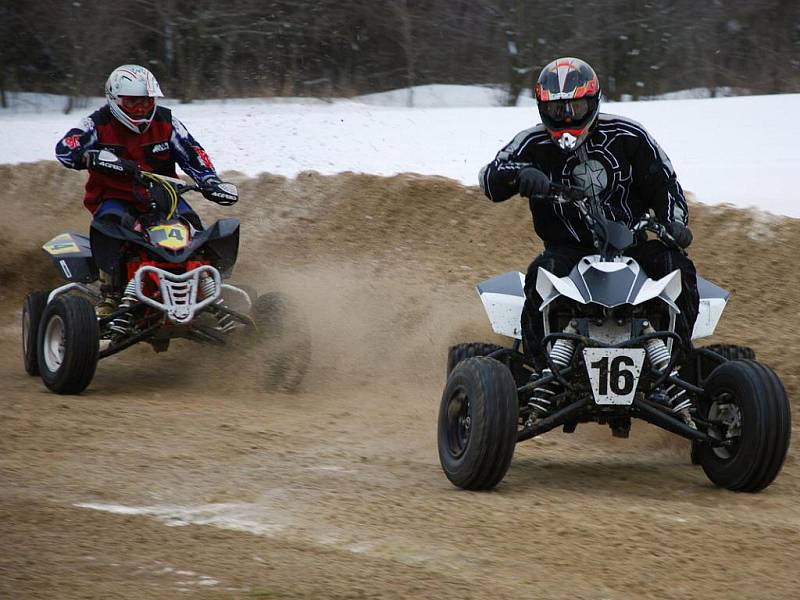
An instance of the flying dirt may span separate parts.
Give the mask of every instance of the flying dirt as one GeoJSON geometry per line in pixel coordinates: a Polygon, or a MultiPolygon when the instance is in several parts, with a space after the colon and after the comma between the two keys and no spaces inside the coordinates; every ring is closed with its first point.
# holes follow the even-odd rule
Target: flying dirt
{"type": "MultiPolygon", "coordinates": [[[[629,439],[613,438],[607,427],[585,423],[569,436],[556,431],[519,446],[505,480],[491,493],[458,491],[442,474],[436,449],[436,416],[444,382],[448,345],[492,338],[474,285],[499,273],[524,269],[541,247],[532,230],[527,202],[517,199],[494,206],[476,189],[442,178],[404,174],[388,178],[357,174],[246,177],[230,171],[223,176],[239,186],[241,202],[229,210],[198,199],[192,203],[205,222],[232,216],[242,220],[239,260],[232,280],[262,292],[286,290],[301,304],[312,326],[311,365],[299,393],[264,392],[256,355],[177,342],[162,355],[143,345],[101,361],[91,387],[79,396],[57,396],[23,370],[20,336],[21,302],[27,291],[58,286],[59,278],[40,246],[59,231],[86,232],[90,217],[81,204],[84,175],[45,162],[0,166],[0,384],[0,598],[506,598],[596,598],[793,597],[799,582],[793,548],[800,536],[800,469],[792,449],[777,480],[762,494],[738,494],[714,487],[689,459],[689,443],[637,421],[629,439]]],[[[752,211],[691,203],[692,255],[700,274],[733,294],[715,336],[707,342],[748,344],[781,377],[792,402],[800,391],[800,354],[795,336],[800,300],[799,221],[752,211]]]]}

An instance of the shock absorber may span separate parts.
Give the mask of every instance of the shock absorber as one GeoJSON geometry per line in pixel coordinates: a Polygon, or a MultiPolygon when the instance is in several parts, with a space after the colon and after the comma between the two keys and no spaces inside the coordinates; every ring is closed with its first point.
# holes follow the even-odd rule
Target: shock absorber
{"type": "MultiPolygon", "coordinates": [[[[680,415],[689,426],[696,428],[690,413],[690,409],[693,405],[691,398],[685,397],[687,391],[672,383],[663,393],[670,407],[673,412],[680,415]]],[[[652,338],[646,342],[645,349],[649,360],[652,366],[657,370],[663,372],[669,365],[671,357],[669,350],[666,344],[662,339],[656,338],[652,338]]],[[[649,321],[644,321],[642,324],[644,334],[656,333],[649,321]]],[[[671,374],[673,376],[677,375],[677,370],[673,370],[671,374]]]]}
{"type": "MultiPolygon", "coordinates": [[[[647,356],[652,366],[659,371],[666,369],[670,361],[670,352],[665,342],[659,338],[651,338],[646,342],[645,347],[647,356]]],[[[656,332],[648,320],[642,323],[642,331],[646,334],[651,334],[656,332]]]]}
{"type": "MultiPolygon", "coordinates": [[[[559,391],[558,381],[554,380],[544,385],[535,388],[528,403],[533,415],[540,416],[549,412],[552,407],[552,399],[559,391]]],[[[558,369],[566,368],[572,361],[577,344],[575,340],[562,338],[554,342],[549,354],[549,358],[558,369]]],[[[574,334],[578,332],[577,325],[573,320],[563,329],[563,333],[574,334]]],[[[541,372],[541,378],[552,375],[552,369],[546,368],[541,372]]]]}
{"type": "MultiPolygon", "coordinates": [[[[109,325],[109,329],[120,334],[126,334],[130,330],[132,317],[131,313],[127,311],[120,316],[115,318],[109,325]]],[[[135,293],[135,280],[131,279],[127,284],[119,305],[117,310],[130,308],[137,300],[135,293]]]]}
{"type": "MultiPolygon", "coordinates": [[[[223,311],[216,311],[216,316],[218,323],[217,327],[221,332],[226,333],[235,328],[235,320],[231,315],[223,311]]],[[[214,295],[216,291],[216,286],[213,277],[209,276],[204,276],[201,282],[201,291],[204,297],[210,297],[214,295]]],[[[212,304],[216,307],[224,307],[224,301],[221,296],[212,304]]]]}

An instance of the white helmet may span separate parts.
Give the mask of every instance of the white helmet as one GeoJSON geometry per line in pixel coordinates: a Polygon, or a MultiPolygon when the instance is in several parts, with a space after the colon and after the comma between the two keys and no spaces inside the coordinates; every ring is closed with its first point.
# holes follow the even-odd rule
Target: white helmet
{"type": "Polygon", "coordinates": [[[108,104],[113,115],[124,125],[136,133],[142,133],[147,130],[155,114],[156,103],[155,98],[163,97],[159,84],[151,72],[147,69],[138,65],[123,65],[113,70],[106,83],[105,91],[108,104]],[[126,98],[138,98],[154,99],[148,102],[126,101],[126,98]],[[125,106],[126,102],[135,104],[138,106],[125,106]]]}

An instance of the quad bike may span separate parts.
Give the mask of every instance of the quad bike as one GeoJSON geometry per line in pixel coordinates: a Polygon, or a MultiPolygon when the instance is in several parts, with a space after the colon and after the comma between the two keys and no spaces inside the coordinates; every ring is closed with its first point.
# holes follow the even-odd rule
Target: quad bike
{"type": "MultiPolygon", "coordinates": [[[[181,180],[139,171],[109,152],[102,151],[102,159],[122,170],[162,202],[152,204],[149,212],[134,216],[124,211],[92,219],[89,236],[76,233],[61,233],[43,245],[43,249],[68,283],[52,290],[30,292],[24,299],[22,317],[22,346],[25,371],[32,376],[39,374],[47,388],[59,394],[78,394],[91,383],[98,361],[144,341],[157,352],[167,351],[172,338],[182,338],[208,344],[224,345],[232,335],[243,335],[246,348],[265,346],[266,360],[264,379],[267,388],[292,392],[300,383],[307,369],[310,346],[307,323],[290,299],[277,291],[258,296],[251,290],[222,282],[231,275],[238,253],[240,222],[236,219],[222,219],[205,229],[197,216],[180,200],[183,194],[200,189],[181,180]],[[103,316],[98,307],[113,296],[112,312],[103,316]],[[101,278],[101,269],[106,278],[120,282],[116,288],[101,278]]],[[[234,184],[222,184],[231,195],[239,196],[234,184]]]]}
{"type": "MultiPolygon", "coordinates": [[[[677,270],[658,280],[649,279],[635,260],[625,256],[625,249],[651,232],[666,244],[678,247],[667,231],[651,217],[644,218],[632,229],[606,218],[600,206],[573,188],[554,184],[547,199],[556,202],[573,202],[593,235],[598,254],[584,257],[567,277],[558,277],[540,267],[535,287],[541,297],[545,334],[541,347],[548,366],[538,371],[522,352],[520,319],[524,303],[524,274],[513,271],[483,282],[476,287],[495,333],[515,339],[511,347],[482,343],[460,344],[449,348],[448,375],[438,415],[438,450],[444,474],[457,487],[472,490],[492,489],[505,477],[517,444],[559,427],[571,434],[579,423],[592,422],[609,425],[613,435],[628,438],[632,417],[641,419],[692,441],[691,462],[700,465],[712,483],[736,491],[757,492],[773,482],[785,459],[790,439],[790,407],[783,385],[773,370],[756,360],[751,348],[732,345],[693,346],[674,333],[682,278],[677,270]]],[[[700,306],[692,340],[712,335],[728,298],[728,292],[699,277],[700,306]]]]}

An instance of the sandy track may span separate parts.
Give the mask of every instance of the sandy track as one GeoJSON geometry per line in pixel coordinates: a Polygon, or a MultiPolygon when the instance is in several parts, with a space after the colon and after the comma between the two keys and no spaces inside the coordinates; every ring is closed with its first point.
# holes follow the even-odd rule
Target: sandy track
{"type": "MultiPolygon", "coordinates": [[[[244,224],[238,279],[266,289],[290,289],[303,298],[314,328],[312,372],[300,395],[261,394],[236,353],[212,354],[181,344],[162,356],[141,347],[102,363],[88,392],[78,397],[55,397],[22,371],[18,347],[19,307],[24,291],[55,281],[37,245],[62,229],[83,230],[88,219],[77,202],[83,177],[47,163],[0,168],[6,218],[0,224],[0,542],[0,598],[372,598],[507,597],[582,598],[793,597],[799,584],[793,547],[800,538],[800,510],[796,509],[800,472],[792,451],[776,483],[760,495],[740,495],[713,488],[699,469],[688,465],[687,443],[637,422],[630,440],[613,439],[606,428],[583,424],[573,436],[553,433],[519,446],[506,480],[494,493],[457,492],[441,474],[436,453],[435,421],[448,343],[486,337],[487,326],[472,286],[482,278],[524,266],[537,249],[524,202],[493,206],[475,191],[446,180],[405,175],[387,179],[360,175],[241,178],[244,201],[231,212],[196,201],[206,220],[235,212],[244,224]]],[[[727,209],[693,206],[694,256],[704,275],[735,292],[717,339],[749,344],[782,375],[792,398],[798,395],[798,354],[794,342],[800,270],[794,262],[800,223],[727,209]]]]}

